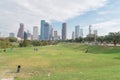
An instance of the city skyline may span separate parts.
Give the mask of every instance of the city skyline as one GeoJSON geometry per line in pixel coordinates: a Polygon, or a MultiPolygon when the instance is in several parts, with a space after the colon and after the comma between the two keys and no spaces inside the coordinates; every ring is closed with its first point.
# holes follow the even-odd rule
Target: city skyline
{"type": "Polygon", "coordinates": [[[91,25],[94,30],[98,29],[98,35],[105,35],[109,33],[110,32],[116,32],[120,31],[120,15],[119,17],[120,10],[119,12],[120,7],[119,5],[120,1],[118,0],[90,0],[92,1],[86,0],[71,0],[67,1],[63,0],[57,0],[53,1],[49,0],[43,0],[39,1],[39,0],[34,1],[28,0],[24,1],[16,0],[10,0],[12,1],[6,0],[4,0],[0,1],[0,12],[1,10],[0,17],[0,32],[1,32],[3,36],[9,36],[10,31],[11,32],[14,32],[16,35],[19,27],[19,23],[24,23],[25,29],[25,31],[30,30],[30,33],[32,33],[32,30],[33,26],[37,26],[40,27],[40,25],[39,21],[41,20],[45,20],[50,23],[55,30],[58,30],[58,33],[61,33],[61,24],[64,22],[66,22],[68,27],[67,31],[69,34],[68,33],[68,38],[71,38],[72,31],[74,30],[75,25],[79,25],[82,27],[84,34],[83,36],[87,35],[89,31],[88,30],[88,26],[91,25]],[[42,5],[46,3],[48,3],[48,5],[42,5]],[[66,3],[68,4],[65,4],[66,3]]]}

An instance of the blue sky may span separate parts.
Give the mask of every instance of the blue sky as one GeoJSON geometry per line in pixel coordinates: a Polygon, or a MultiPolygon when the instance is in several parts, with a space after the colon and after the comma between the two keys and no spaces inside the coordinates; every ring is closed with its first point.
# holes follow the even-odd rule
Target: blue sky
{"type": "Polygon", "coordinates": [[[110,32],[115,32],[120,31],[120,8],[119,3],[120,5],[120,0],[1,0],[0,3],[0,32],[5,36],[9,36],[7,35],[11,32],[17,33],[19,27],[19,23],[24,23],[26,32],[28,30],[32,33],[33,26],[38,26],[40,30],[40,20],[46,19],[44,20],[48,21],[53,27],[55,31],[56,29],[59,33],[60,36],[61,34],[62,23],[65,22],[67,23],[67,34],[68,38],[71,38],[72,32],[73,31],[75,30],[75,26],[78,25],[80,25],[83,30],[84,34],[84,36],[88,34],[88,27],[91,23],[92,27],[92,30],[98,29],[98,35],[105,35],[109,33],[110,32]]]}

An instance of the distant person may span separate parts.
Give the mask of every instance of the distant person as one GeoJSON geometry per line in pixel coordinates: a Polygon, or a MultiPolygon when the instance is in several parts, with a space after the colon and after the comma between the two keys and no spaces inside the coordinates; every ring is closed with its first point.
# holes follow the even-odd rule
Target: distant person
{"type": "Polygon", "coordinates": [[[38,48],[36,48],[36,51],[38,51],[38,48]]]}
{"type": "Polygon", "coordinates": [[[86,49],[85,53],[88,53],[88,49],[86,49]]]}
{"type": "Polygon", "coordinates": [[[19,64],[17,68],[17,73],[21,72],[20,71],[21,66],[19,64]]]}
{"type": "Polygon", "coordinates": [[[34,50],[35,52],[35,47],[34,50]]]}
{"type": "Polygon", "coordinates": [[[6,49],[4,47],[3,52],[6,52],[6,49]]]}
{"type": "Polygon", "coordinates": [[[34,48],[34,51],[37,52],[38,50],[38,48],[34,48]]]}
{"type": "Polygon", "coordinates": [[[13,51],[13,47],[11,47],[11,51],[13,51]]]}

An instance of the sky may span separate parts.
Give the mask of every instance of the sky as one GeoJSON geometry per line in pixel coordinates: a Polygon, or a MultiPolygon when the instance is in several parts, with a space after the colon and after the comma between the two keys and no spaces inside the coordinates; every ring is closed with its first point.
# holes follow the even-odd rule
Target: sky
{"type": "Polygon", "coordinates": [[[99,36],[108,34],[110,32],[116,32],[120,31],[120,8],[119,3],[120,5],[120,0],[0,0],[0,32],[1,32],[3,36],[8,36],[10,32],[15,32],[13,33],[17,34],[20,24],[20,23],[24,23],[25,29],[25,31],[29,30],[32,34],[33,32],[33,26],[38,26],[39,28],[39,34],[40,32],[40,21],[42,20],[46,20],[46,22],[49,22],[53,27],[55,31],[56,29],[59,33],[57,34],[61,35],[62,23],[65,22],[67,23],[67,38],[71,38],[72,32],[75,31],[75,27],[76,25],[80,25],[80,28],[82,28],[84,33],[83,33],[85,37],[88,33],[88,29],[89,25],[92,25],[92,30],[97,30],[99,36]]]}

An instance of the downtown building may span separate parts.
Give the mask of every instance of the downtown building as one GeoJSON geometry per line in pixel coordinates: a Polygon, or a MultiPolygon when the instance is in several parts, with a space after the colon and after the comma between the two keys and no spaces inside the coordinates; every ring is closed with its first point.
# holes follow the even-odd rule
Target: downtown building
{"type": "Polygon", "coordinates": [[[54,31],[54,41],[56,41],[60,40],[60,36],[58,35],[58,31],[54,31]]]}
{"type": "Polygon", "coordinates": [[[41,29],[40,40],[44,40],[44,34],[45,30],[44,32],[45,22],[46,24],[45,20],[41,20],[41,29]]]}
{"type": "Polygon", "coordinates": [[[51,25],[50,30],[50,40],[54,40],[53,33],[53,27],[51,25]]]}
{"type": "Polygon", "coordinates": [[[0,37],[2,37],[2,33],[0,31],[0,37]]]}
{"type": "Polygon", "coordinates": [[[98,35],[98,31],[96,30],[94,30],[93,33],[96,37],[98,35]]]}
{"type": "Polygon", "coordinates": [[[30,32],[29,31],[28,29],[27,32],[27,40],[32,40],[32,36],[30,32]]]}
{"type": "Polygon", "coordinates": [[[40,40],[47,40],[45,41],[50,40],[51,40],[52,34],[53,36],[53,31],[51,30],[52,28],[50,24],[46,22],[44,21],[46,20],[41,20],[41,31],[40,40]]]}
{"type": "Polygon", "coordinates": [[[95,43],[98,35],[98,31],[96,30],[93,31],[94,37],[95,43]]]}
{"type": "Polygon", "coordinates": [[[75,32],[72,32],[72,40],[75,40],[75,32]]]}
{"type": "Polygon", "coordinates": [[[50,27],[49,23],[46,22],[44,28],[44,40],[50,40],[50,27]]]}
{"type": "Polygon", "coordinates": [[[64,23],[62,25],[62,38],[63,42],[65,40],[67,40],[67,25],[68,24],[64,23]]]}
{"type": "Polygon", "coordinates": [[[38,32],[38,28],[39,27],[35,26],[33,28],[33,40],[39,40],[38,32]]]}
{"type": "Polygon", "coordinates": [[[24,24],[22,23],[20,23],[20,27],[18,31],[17,37],[21,39],[21,40],[24,39],[24,24]]]}
{"type": "Polygon", "coordinates": [[[83,29],[80,29],[80,37],[83,37],[83,29]]]}
{"type": "Polygon", "coordinates": [[[15,37],[15,33],[9,33],[9,37],[15,37]]]}
{"type": "Polygon", "coordinates": [[[80,26],[78,25],[76,26],[75,27],[75,38],[78,38],[83,37],[83,29],[80,29],[80,26]]]}
{"type": "Polygon", "coordinates": [[[75,39],[80,37],[80,26],[78,25],[76,26],[75,27],[75,39]]]}
{"type": "Polygon", "coordinates": [[[28,38],[27,32],[24,32],[24,40],[27,40],[28,38]]]}
{"type": "Polygon", "coordinates": [[[89,25],[89,35],[93,34],[92,33],[92,28],[91,30],[92,26],[93,25],[89,25]]]}

